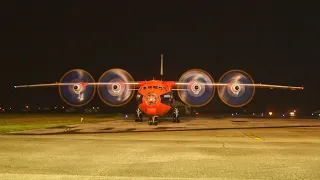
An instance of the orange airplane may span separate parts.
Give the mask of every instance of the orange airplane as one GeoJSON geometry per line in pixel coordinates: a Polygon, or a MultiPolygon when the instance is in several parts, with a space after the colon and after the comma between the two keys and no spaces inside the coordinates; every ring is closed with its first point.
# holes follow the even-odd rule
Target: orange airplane
{"type": "MultiPolygon", "coordinates": [[[[283,89],[300,90],[304,87],[297,87],[276,85],[264,84],[255,84],[249,74],[241,70],[231,70],[222,75],[218,83],[215,83],[210,74],[203,70],[199,69],[193,69],[189,70],[182,75],[178,81],[148,80],[150,81],[134,81],[131,75],[126,71],[122,69],[111,69],[102,74],[98,82],[95,82],[93,78],[87,71],[80,69],[73,69],[64,74],[59,83],[23,85],[15,86],[13,88],[33,87],[58,86],[61,98],[69,105],[78,107],[85,105],[91,101],[97,91],[102,101],[106,104],[112,106],[121,106],[127,104],[132,98],[137,90],[136,99],[138,105],[135,117],[135,122],[143,122],[143,115],[149,116],[149,125],[157,125],[157,118],[166,114],[171,110],[173,113],[173,122],[180,122],[178,109],[174,105],[173,91],[177,91],[180,99],[186,104],[193,107],[200,107],[205,105],[211,101],[217,88],[219,98],[226,104],[232,107],[241,107],[249,103],[252,99],[255,92],[255,88],[276,88],[283,89]]],[[[163,56],[161,53],[161,61],[160,74],[163,75],[163,56]]]]}

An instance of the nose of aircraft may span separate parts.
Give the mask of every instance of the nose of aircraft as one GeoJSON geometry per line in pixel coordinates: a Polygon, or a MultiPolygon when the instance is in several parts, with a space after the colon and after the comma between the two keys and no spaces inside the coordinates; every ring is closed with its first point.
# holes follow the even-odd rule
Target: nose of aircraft
{"type": "Polygon", "coordinates": [[[156,104],[158,99],[157,100],[157,95],[154,93],[148,93],[145,98],[145,100],[147,104],[147,105],[152,106],[156,104]]]}

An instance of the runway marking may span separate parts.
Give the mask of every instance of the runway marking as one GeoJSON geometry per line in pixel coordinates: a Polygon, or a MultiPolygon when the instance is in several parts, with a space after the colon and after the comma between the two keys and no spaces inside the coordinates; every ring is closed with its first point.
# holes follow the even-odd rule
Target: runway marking
{"type": "Polygon", "coordinates": [[[265,140],[265,139],[254,135],[250,133],[246,134],[248,133],[244,133],[244,135],[253,139],[258,140],[265,140]]]}

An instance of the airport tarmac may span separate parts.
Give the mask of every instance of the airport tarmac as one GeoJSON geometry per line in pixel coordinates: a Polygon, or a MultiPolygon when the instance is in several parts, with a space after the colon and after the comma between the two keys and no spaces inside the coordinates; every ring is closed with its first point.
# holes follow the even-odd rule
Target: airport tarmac
{"type": "Polygon", "coordinates": [[[0,179],[90,179],[94,180],[101,179],[152,179],[170,180],[181,179],[289,179],[320,179],[320,119],[253,119],[229,118],[221,119],[197,118],[179,123],[165,122],[159,122],[158,126],[149,126],[147,122],[137,123],[125,119],[92,124],[80,124],[67,127],[59,127],[51,129],[33,130],[21,132],[13,132],[0,136],[0,179]]]}

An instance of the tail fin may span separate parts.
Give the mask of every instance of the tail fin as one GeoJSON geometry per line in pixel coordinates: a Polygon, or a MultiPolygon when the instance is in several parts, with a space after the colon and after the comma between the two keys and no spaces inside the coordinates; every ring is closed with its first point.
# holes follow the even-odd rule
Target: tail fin
{"type": "Polygon", "coordinates": [[[163,76],[163,54],[161,54],[161,64],[160,71],[160,75],[163,76]]]}

